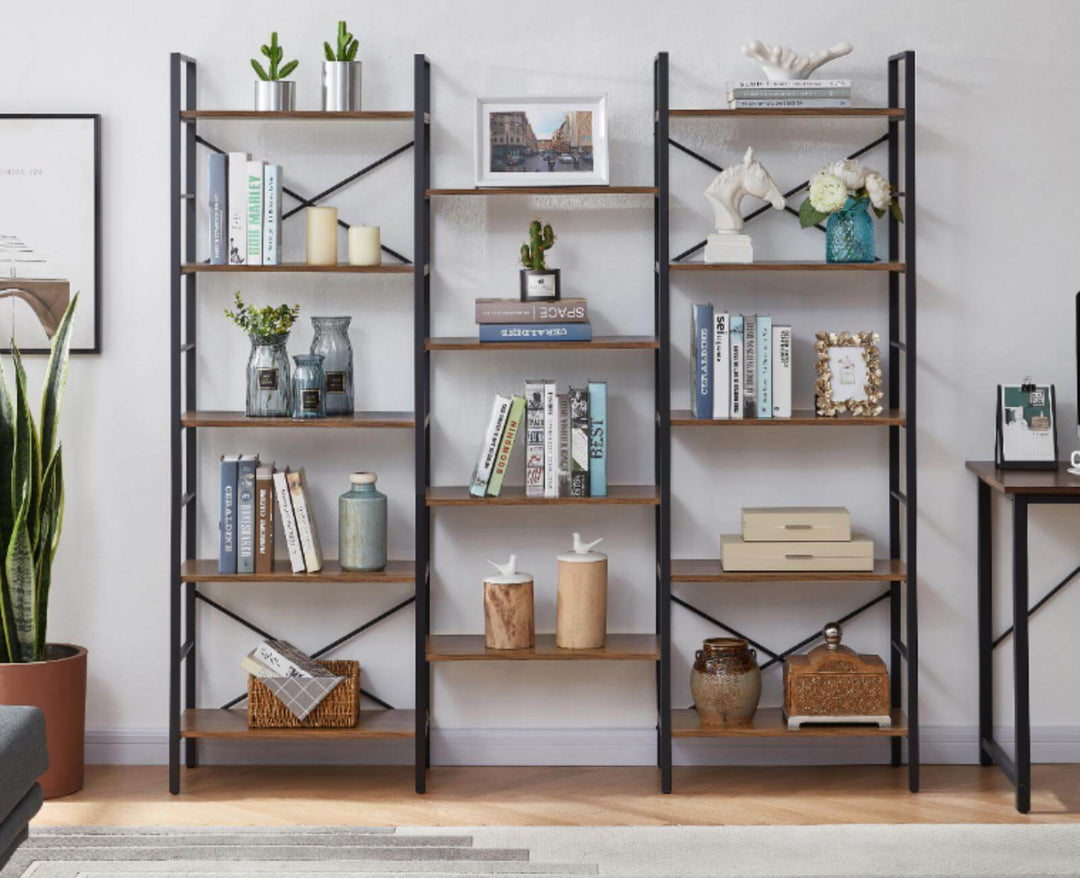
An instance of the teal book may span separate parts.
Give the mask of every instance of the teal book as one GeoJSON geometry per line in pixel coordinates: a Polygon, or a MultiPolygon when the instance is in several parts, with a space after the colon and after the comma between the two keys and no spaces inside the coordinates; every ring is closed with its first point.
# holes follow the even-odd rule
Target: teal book
{"type": "Polygon", "coordinates": [[[757,418],[771,418],[773,413],[772,395],[772,317],[767,315],[758,315],[756,324],[757,328],[757,371],[756,382],[757,406],[757,418]]]}
{"type": "Polygon", "coordinates": [[[588,385],[589,451],[589,496],[598,497],[607,496],[607,480],[606,465],[608,428],[607,417],[607,383],[603,381],[590,381],[588,385]]]}

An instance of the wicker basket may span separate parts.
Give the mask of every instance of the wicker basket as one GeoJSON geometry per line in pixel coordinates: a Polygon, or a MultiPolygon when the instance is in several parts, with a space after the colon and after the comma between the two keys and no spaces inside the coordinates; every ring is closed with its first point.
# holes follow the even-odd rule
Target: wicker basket
{"type": "Polygon", "coordinates": [[[255,676],[248,676],[248,692],[247,719],[249,728],[351,728],[357,724],[359,712],[359,663],[355,661],[319,661],[320,665],[344,679],[303,721],[297,719],[255,676]]]}

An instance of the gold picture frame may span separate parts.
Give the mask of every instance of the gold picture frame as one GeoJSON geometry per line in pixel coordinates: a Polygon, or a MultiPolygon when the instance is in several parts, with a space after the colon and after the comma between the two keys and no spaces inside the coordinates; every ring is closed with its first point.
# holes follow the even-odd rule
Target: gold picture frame
{"type": "Polygon", "coordinates": [[[815,388],[816,412],[819,417],[836,417],[843,412],[856,417],[875,417],[883,412],[884,385],[879,346],[880,335],[876,332],[821,332],[816,333],[815,348],[817,355],[815,388]]]}

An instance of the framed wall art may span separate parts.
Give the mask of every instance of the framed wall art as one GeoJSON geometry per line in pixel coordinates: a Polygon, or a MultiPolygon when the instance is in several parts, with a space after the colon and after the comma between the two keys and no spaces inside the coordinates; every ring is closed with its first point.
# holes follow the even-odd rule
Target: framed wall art
{"type": "Polygon", "coordinates": [[[1058,447],[1056,425],[1056,394],[1054,384],[1037,384],[1026,377],[1020,385],[998,385],[995,454],[995,462],[1001,469],[1037,470],[1041,469],[1054,470],[1058,465],[1058,447]]]}
{"type": "Polygon", "coordinates": [[[608,147],[606,123],[606,101],[605,97],[583,98],[540,97],[536,98],[477,99],[476,161],[477,165],[476,186],[481,187],[509,187],[608,185],[608,147]]]}
{"type": "Polygon", "coordinates": [[[71,353],[99,353],[101,349],[100,324],[101,274],[100,188],[100,114],[0,114],[0,265],[0,349],[8,353],[13,339],[23,353],[48,353],[50,341],[70,300],[78,291],[81,302],[73,327],[71,353]]]}
{"type": "Polygon", "coordinates": [[[817,332],[815,341],[817,378],[815,384],[817,416],[834,417],[845,411],[855,416],[870,417],[880,415],[883,410],[882,402],[884,394],[880,351],[878,347],[879,335],[875,332],[817,332]]]}

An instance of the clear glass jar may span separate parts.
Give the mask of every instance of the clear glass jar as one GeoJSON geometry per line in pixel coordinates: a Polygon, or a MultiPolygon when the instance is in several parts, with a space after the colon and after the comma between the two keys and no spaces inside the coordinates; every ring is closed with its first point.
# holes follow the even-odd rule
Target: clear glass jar
{"type": "Polygon", "coordinates": [[[325,378],[325,415],[351,415],[354,410],[353,353],[348,331],[352,317],[342,316],[338,317],[311,317],[314,333],[310,354],[321,354],[324,358],[323,367],[325,378]]]}
{"type": "Polygon", "coordinates": [[[350,490],[339,497],[339,562],[342,570],[367,571],[377,571],[385,568],[387,561],[387,498],[374,487],[378,476],[372,472],[355,472],[350,475],[350,490]]]}
{"type": "Polygon", "coordinates": [[[294,356],[295,367],[292,380],[292,393],[293,399],[292,418],[297,419],[325,418],[324,397],[325,384],[322,355],[303,354],[294,356]]]}
{"type": "Polygon", "coordinates": [[[288,417],[291,412],[291,399],[290,366],[286,347],[289,333],[267,336],[250,335],[251,347],[247,370],[246,415],[250,417],[288,417]]]}

